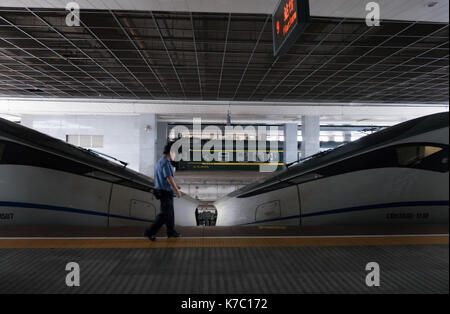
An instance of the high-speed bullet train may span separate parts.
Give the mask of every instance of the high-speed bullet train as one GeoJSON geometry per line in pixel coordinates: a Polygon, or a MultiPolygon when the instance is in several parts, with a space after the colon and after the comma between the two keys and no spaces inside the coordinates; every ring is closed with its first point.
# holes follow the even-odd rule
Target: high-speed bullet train
{"type": "Polygon", "coordinates": [[[273,225],[294,225],[301,226],[327,224],[376,224],[399,223],[448,223],[449,215],[449,113],[445,112],[408,121],[364,137],[359,140],[302,160],[271,176],[234,192],[219,200],[214,204],[218,213],[217,226],[268,224],[273,225]]]}
{"type": "MultiPolygon", "coordinates": [[[[0,119],[0,227],[24,225],[113,227],[118,226],[148,226],[159,212],[159,202],[152,194],[154,186],[152,179],[102,157],[91,151],[77,147],[12,122],[0,119]]],[[[184,226],[196,226],[195,211],[199,203],[186,195],[179,199],[175,199],[175,216],[176,224],[184,226]]]]}

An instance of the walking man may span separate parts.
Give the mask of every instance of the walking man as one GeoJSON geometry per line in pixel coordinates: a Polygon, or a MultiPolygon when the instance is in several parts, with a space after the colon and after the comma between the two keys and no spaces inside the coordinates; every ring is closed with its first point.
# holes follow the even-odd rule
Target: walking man
{"type": "Polygon", "coordinates": [[[175,230],[173,197],[174,191],[179,198],[183,195],[174,181],[174,168],[171,163],[173,161],[174,155],[171,151],[171,143],[168,143],[164,149],[163,155],[156,164],[154,177],[155,189],[155,196],[159,199],[161,204],[159,213],[151,227],[145,231],[144,235],[152,241],[156,240],[155,236],[163,224],[166,225],[168,237],[180,237],[181,235],[175,230]]]}

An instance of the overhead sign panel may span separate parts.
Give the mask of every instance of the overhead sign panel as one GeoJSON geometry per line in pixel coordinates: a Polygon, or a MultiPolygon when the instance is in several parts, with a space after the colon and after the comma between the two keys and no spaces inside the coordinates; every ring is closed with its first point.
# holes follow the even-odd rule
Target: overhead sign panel
{"type": "Polygon", "coordinates": [[[298,38],[303,31],[304,31],[308,24],[310,16],[309,5],[309,0],[280,0],[272,16],[273,40],[274,56],[278,56],[286,52],[298,38]]]}

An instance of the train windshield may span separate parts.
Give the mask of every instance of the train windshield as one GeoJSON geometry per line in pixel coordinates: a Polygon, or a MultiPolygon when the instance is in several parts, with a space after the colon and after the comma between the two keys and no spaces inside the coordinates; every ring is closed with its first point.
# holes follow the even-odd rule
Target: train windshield
{"type": "Polygon", "coordinates": [[[441,151],[443,149],[440,147],[425,145],[416,145],[414,146],[406,146],[397,148],[396,150],[399,164],[402,166],[411,166],[432,155],[441,151]]]}
{"type": "Polygon", "coordinates": [[[151,183],[149,180],[149,186],[145,186],[129,179],[111,174],[107,172],[76,161],[41,150],[17,143],[11,142],[0,142],[0,164],[20,165],[25,166],[31,166],[56,170],[88,177],[112,183],[114,183],[130,187],[145,191],[151,191],[151,183]]]}

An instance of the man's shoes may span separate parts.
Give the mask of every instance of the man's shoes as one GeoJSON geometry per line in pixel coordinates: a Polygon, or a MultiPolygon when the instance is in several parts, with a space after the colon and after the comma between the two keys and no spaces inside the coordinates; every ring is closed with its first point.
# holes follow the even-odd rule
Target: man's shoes
{"type": "Polygon", "coordinates": [[[181,234],[175,231],[176,232],[170,233],[172,234],[168,234],[168,238],[177,238],[181,237],[181,234]]]}
{"type": "Polygon", "coordinates": [[[148,238],[149,240],[153,242],[156,241],[156,236],[154,235],[150,235],[147,230],[146,232],[145,230],[144,235],[144,236],[148,238]]]}

